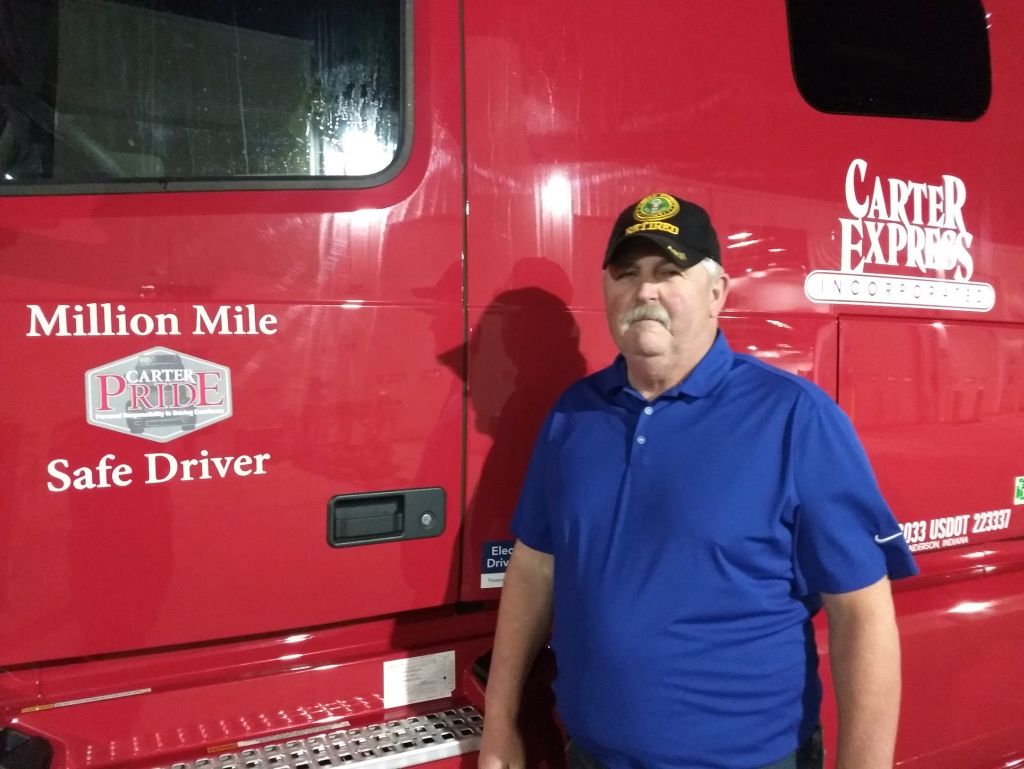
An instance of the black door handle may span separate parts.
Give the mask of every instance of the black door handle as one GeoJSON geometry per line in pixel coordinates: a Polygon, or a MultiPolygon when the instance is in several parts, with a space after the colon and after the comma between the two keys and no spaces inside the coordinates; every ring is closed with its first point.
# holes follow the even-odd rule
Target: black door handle
{"type": "Polygon", "coordinates": [[[333,548],[439,536],[445,529],[445,493],[443,488],[427,488],[339,495],[328,501],[327,541],[333,548]]]}

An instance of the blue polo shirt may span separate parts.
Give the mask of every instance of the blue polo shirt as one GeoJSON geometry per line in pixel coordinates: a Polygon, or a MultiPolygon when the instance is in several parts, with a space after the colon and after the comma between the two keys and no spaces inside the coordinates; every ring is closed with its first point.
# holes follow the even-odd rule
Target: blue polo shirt
{"type": "Polygon", "coordinates": [[[684,381],[650,403],[629,386],[624,359],[574,384],[560,399],[541,428],[513,522],[513,531],[525,545],[554,555],[554,624],[552,642],[559,666],[555,688],[560,713],[572,737],[611,768],[742,769],[767,765],[794,751],[818,724],[821,692],[811,618],[820,607],[820,593],[841,593],[916,573],[916,567],[849,420],[827,394],[811,383],[731,350],[720,332],[710,350],[684,381]]]}

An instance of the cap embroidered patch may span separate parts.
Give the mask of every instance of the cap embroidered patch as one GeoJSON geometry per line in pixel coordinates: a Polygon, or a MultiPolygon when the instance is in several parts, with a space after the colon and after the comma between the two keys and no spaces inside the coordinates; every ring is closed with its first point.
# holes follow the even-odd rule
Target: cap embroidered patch
{"type": "Polygon", "coordinates": [[[643,231],[661,231],[670,233],[674,235],[679,235],[679,228],[669,223],[665,222],[653,221],[655,222],[641,222],[630,226],[625,229],[625,234],[632,234],[643,231]]]}
{"type": "Polygon", "coordinates": [[[680,204],[673,196],[663,193],[657,193],[643,198],[637,205],[634,212],[634,218],[638,221],[654,221],[668,219],[680,212],[680,204]]]}
{"type": "Polygon", "coordinates": [[[666,244],[663,248],[679,261],[685,263],[689,261],[689,257],[684,253],[680,251],[672,246],[666,244]]]}

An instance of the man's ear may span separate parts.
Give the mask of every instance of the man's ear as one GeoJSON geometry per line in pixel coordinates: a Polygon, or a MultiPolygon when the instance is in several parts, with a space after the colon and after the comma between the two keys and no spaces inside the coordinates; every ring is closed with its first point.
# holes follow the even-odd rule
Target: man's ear
{"type": "Polygon", "coordinates": [[[709,309],[709,317],[717,318],[724,306],[728,292],[730,283],[729,275],[723,274],[714,280],[711,285],[711,290],[712,298],[709,309]]]}

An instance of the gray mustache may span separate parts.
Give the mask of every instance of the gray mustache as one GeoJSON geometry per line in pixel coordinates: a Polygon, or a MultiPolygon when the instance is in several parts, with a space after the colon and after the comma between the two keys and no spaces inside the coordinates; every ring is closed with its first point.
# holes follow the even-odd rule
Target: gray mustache
{"type": "Polygon", "coordinates": [[[641,305],[629,310],[623,317],[622,321],[623,325],[627,326],[637,321],[646,320],[652,320],[661,323],[667,330],[670,322],[668,314],[663,308],[658,305],[641,305]]]}

